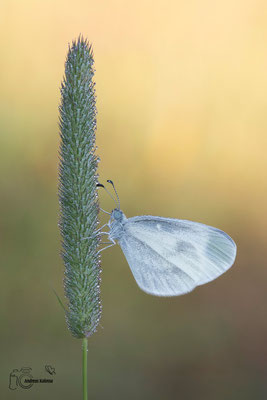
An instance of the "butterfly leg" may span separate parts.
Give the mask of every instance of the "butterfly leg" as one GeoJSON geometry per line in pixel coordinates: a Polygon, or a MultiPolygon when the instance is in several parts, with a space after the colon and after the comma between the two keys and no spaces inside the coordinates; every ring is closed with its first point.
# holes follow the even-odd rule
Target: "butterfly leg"
{"type": "Polygon", "coordinates": [[[108,223],[105,224],[101,227],[94,232],[96,233],[100,231],[106,226],[108,226],[108,223]]]}
{"type": "Polygon", "coordinates": [[[107,222],[106,224],[105,224],[94,232],[95,234],[89,237],[86,237],[81,240],[84,240],[89,239],[95,237],[100,236],[104,234],[108,234],[108,232],[100,231],[106,226],[108,226],[107,222]]]}
{"type": "Polygon", "coordinates": [[[108,212],[101,208],[100,209],[101,211],[107,214],[111,215],[112,214],[108,212]]]}
{"type": "Polygon", "coordinates": [[[114,239],[110,239],[110,240],[112,243],[107,246],[103,248],[98,251],[98,254],[104,250],[105,250],[110,247],[114,246],[116,243],[114,239]]]}
{"type": "Polygon", "coordinates": [[[99,236],[106,235],[104,234],[108,235],[110,233],[108,232],[100,232],[95,235],[93,235],[89,237],[82,238],[81,240],[83,240],[95,238],[99,236]]]}

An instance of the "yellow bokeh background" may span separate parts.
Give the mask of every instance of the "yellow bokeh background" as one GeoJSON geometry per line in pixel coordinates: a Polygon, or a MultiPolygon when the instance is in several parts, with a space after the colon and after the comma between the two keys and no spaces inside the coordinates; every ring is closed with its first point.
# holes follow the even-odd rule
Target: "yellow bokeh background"
{"type": "MultiPolygon", "coordinates": [[[[68,44],[81,33],[92,43],[95,57],[98,122],[97,137],[98,153],[101,159],[99,172],[101,183],[110,178],[115,182],[123,210],[128,217],[145,214],[194,220],[221,228],[232,236],[239,248],[235,266],[219,279],[187,295],[171,299],[161,299],[146,295],[139,290],[119,248],[108,249],[102,257],[102,292],[103,314],[99,330],[89,341],[89,394],[93,399],[217,399],[266,399],[267,356],[266,351],[267,323],[265,308],[267,301],[266,243],[267,161],[267,6],[264,0],[224,1],[127,1],[117,0],[97,1],[30,1],[8,0],[0,3],[0,38],[1,52],[0,75],[0,172],[1,194],[0,204],[1,314],[1,391],[5,399],[81,398],[81,343],[71,337],[66,327],[63,314],[52,291],[53,286],[62,297],[63,266],[59,253],[57,178],[59,138],[58,121],[59,88],[63,75],[68,44]],[[13,369],[29,365],[36,377],[45,376],[45,364],[53,365],[57,372],[53,385],[36,385],[28,390],[18,389],[14,392],[8,389],[9,375],[13,369]]],[[[101,206],[110,211],[114,206],[110,198],[100,192],[101,206]]]]}

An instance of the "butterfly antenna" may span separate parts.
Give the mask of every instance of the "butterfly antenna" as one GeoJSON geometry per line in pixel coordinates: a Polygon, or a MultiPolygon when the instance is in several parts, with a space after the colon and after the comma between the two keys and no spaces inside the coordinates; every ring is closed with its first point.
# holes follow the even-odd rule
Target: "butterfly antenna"
{"type": "Polygon", "coordinates": [[[103,184],[97,183],[97,187],[101,187],[104,188],[104,189],[107,193],[114,201],[119,207],[120,209],[120,203],[116,201],[116,200],[106,188],[103,184]]]}
{"type": "Polygon", "coordinates": [[[108,180],[106,181],[112,185],[116,195],[118,202],[119,208],[120,210],[120,202],[119,197],[114,184],[112,180],[108,180]]]}

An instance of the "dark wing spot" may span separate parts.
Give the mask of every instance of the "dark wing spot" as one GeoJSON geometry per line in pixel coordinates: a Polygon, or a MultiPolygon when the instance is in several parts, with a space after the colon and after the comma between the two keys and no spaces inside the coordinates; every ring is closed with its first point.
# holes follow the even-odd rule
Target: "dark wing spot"
{"type": "Polygon", "coordinates": [[[186,241],[178,241],[175,248],[176,251],[182,253],[186,253],[190,254],[195,253],[195,247],[193,245],[186,241]]]}

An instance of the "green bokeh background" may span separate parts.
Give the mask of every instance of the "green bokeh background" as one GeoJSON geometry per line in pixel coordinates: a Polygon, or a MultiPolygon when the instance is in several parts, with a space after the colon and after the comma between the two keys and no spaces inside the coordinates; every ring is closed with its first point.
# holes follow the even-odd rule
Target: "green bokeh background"
{"type": "MultiPolygon", "coordinates": [[[[2,399],[81,399],[81,342],[71,337],[66,327],[63,313],[53,293],[52,287],[62,296],[63,265],[59,255],[60,241],[58,226],[57,174],[59,141],[58,122],[59,87],[63,75],[67,44],[81,33],[93,43],[95,57],[98,118],[97,143],[100,158],[100,181],[113,178],[120,196],[122,208],[127,217],[146,214],[194,220],[221,228],[231,235],[237,243],[238,253],[235,266],[219,279],[184,296],[168,299],[152,297],[140,291],[118,246],[103,253],[101,294],[103,307],[101,327],[89,341],[89,399],[163,399],[236,400],[265,399],[267,395],[267,316],[266,223],[267,179],[267,113],[267,5],[263,0],[190,1],[112,0],[95,2],[78,0],[74,2],[52,1],[8,0],[0,4],[0,39],[1,49],[0,82],[0,186],[0,243],[1,277],[0,281],[1,355],[0,385],[2,399]],[[32,367],[34,377],[48,377],[43,368],[47,364],[54,366],[57,373],[53,385],[37,384],[28,390],[19,389],[12,391],[8,389],[9,375],[14,368],[32,367]]],[[[108,211],[115,207],[111,200],[101,191],[101,206],[108,211]]]]}

